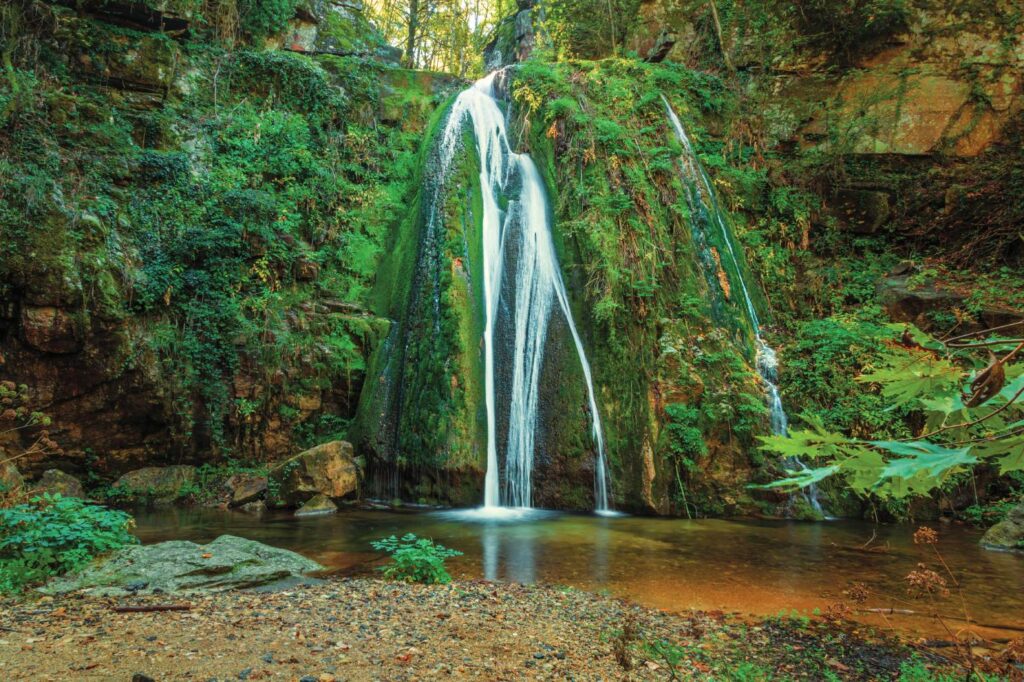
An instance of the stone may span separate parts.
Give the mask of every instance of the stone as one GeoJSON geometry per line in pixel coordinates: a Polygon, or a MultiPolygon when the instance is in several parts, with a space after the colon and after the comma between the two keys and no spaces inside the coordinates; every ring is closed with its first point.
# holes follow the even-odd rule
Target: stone
{"type": "Polygon", "coordinates": [[[1004,520],[988,529],[980,542],[983,548],[996,550],[1009,550],[1024,551],[1024,504],[1020,504],[1011,510],[1004,520]]]}
{"type": "Polygon", "coordinates": [[[296,516],[306,516],[323,515],[336,513],[338,509],[334,502],[328,497],[322,494],[318,494],[305,502],[295,513],[296,516]]]}
{"type": "Polygon", "coordinates": [[[677,42],[677,36],[675,32],[670,29],[663,29],[658,35],[654,41],[653,45],[646,51],[644,61],[651,63],[659,63],[665,60],[677,42]]]}
{"type": "Polygon", "coordinates": [[[235,536],[224,535],[205,545],[184,541],[170,541],[144,546],[136,545],[123,548],[75,573],[55,579],[39,590],[47,594],[61,594],[80,591],[99,596],[121,596],[129,594],[143,594],[211,592],[269,586],[286,580],[305,579],[310,572],[324,570],[321,565],[296,553],[235,536]]]}
{"type": "MultiPolygon", "coordinates": [[[[909,322],[926,331],[933,326],[932,315],[939,312],[951,314],[958,310],[967,310],[967,301],[965,293],[940,283],[916,283],[912,281],[913,271],[905,271],[900,265],[901,274],[889,273],[880,280],[876,287],[877,294],[888,316],[895,322],[909,322]]],[[[991,305],[974,312],[978,324],[972,325],[966,320],[964,331],[970,330],[966,327],[988,328],[1010,323],[1020,319],[1024,313],[1021,309],[991,305]]]]}
{"type": "Polygon", "coordinates": [[[173,465],[165,467],[148,467],[128,472],[118,479],[114,486],[123,489],[135,496],[150,498],[158,502],[165,502],[172,501],[180,497],[183,488],[193,483],[196,477],[196,468],[188,465],[173,465]]]}
{"type": "Polygon", "coordinates": [[[85,494],[84,487],[78,478],[58,469],[50,469],[45,471],[39,480],[33,487],[43,493],[59,494],[65,497],[75,497],[84,498],[85,494]]]}
{"type": "Polygon", "coordinates": [[[159,94],[165,92],[172,87],[178,66],[184,61],[181,45],[163,35],[141,32],[128,32],[111,34],[109,48],[101,51],[95,50],[89,40],[91,29],[87,20],[74,14],[58,15],[56,35],[65,45],[71,66],[83,76],[102,79],[105,85],[122,90],[159,94]]]}
{"type": "Polygon", "coordinates": [[[266,476],[257,476],[245,474],[237,474],[228,478],[225,482],[225,486],[229,492],[230,498],[228,503],[229,507],[240,507],[261,500],[265,495],[268,483],[266,476]]]}
{"type": "Polygon", "coordinates": [[[353,454],[352,445],[345,441],[331,441],[305,451],[271,468],[269,476],[271,487],[277,490],[276,502],[296,507],[318,494],[334,499],[343,498],[356,492],[358,488],[359,469],[353,454]]]}
{"type": "MultiPolygon", "coordinates": [[[[15,491],[20,489],[24,485],[24,480],[16,465],[12,462],[6,462],[0,465],[0,486],[6,491],[15,491]]],[[[5,451],[0,447],[0,458],[5,458],[5,451]]]]}
{"type": "Polygon", "coordinates": [[[244,504],[236,508],[237,511],[258,515],[264,513],[268,509],[264,500],[258,500],[244,504]]]}
{"type": "Polygon", "coordinates": [[[47,353],[66,354],[78,352],[83,347],[79,327],[74,318],[62,309],[52,306],[26,306],[21,310],[21,331],[24,342],[33,349],[47,353]]]}

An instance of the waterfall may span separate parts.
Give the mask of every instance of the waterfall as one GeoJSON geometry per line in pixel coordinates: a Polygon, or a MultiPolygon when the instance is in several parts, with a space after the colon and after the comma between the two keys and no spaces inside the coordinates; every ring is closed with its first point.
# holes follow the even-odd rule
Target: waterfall
{"type": "MultiPolygon", "coordinates": [[[[728,257],[736,273],[745,308],[755,336],[755,365],[764,386],[770,413],[772,434],[788,436],[788,418],[783,405],[778,387],[778,363],[776,351],[763,339],[761,324],[746,283],[731,237],[731,233],[708,175],[700,162],[680,121],[667,99],[662,96],[666,111],[677,138],[683,148],[681,161],[685,175],[684,180],[690,190],[688,197],[692,214],[700,213],[706,216],[718,231],[728,257]]],[[[816,486],[810,485],[803,493],[806,500],[817,513],[824,514],[818,498],[816,486]]],[[[786,461],[789,466],[802,469],[807,468],[796,456],[786,461]]]]}
{"type": "Polygon", "coordinates": [[[465,119],[470,120],[479,158],[482,207],[485,402],[488,440],[484,508],[532,506],[532,474],[540,395],[539,385],[549,325],[554,308],[559,308],[571,333],[586,383],[592,431],[597,450],[595,478],[595,511],[609,510],[606,456],[590,366],[571,313],[552,238],[549,209],[543,180],[529,155],[513,152],[508,139],[505,117],[495,97],[494,82],[497,71],[476,82],[457,96],[443,132],[441,155],[442,173],[446,174],[459,147],[465,119]],[[511,332],[508,343],[510,367],[502,370],[509,378],[507,390],[498,391],[495,362],[498,339],[499,317],[511,332]],[[505,483],[499,483],[498,413],[508,424],[505,451],[505,483]],[[509,198],[503,209],[502,198],[509,198]]]}

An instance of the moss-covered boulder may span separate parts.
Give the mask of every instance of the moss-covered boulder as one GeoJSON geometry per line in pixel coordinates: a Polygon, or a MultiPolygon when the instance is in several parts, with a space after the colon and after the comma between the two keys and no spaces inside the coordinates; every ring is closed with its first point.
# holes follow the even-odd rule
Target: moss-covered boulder
{"type": "Polygon", "coordinates": [[[318,494],[305,502],[295,513],[296,516],[313,516],[337,513],[337,505],[328,497],[322,494],[318,494]]]}
{"type": "Polygon", "coordinates": [[[1024,551],[1024,503],[1011,510],[1005,519],[988,530],[983,537],[981,541],[982,546],[988,549],[1003,550],[1013,550],[1024,551]]]}
{"type": "Polygon", "coordinates": [[[84,487],[78,478],[60,470],[56,469],[50,469],[45,471],[41,479],[32,487],[40,492],[55,494],[59,494],[65,497],[75,497],[84,498],[85,494],[84,487]]]}
{"type": "Polygon", "coordinates": [[[333,499],[343,498],[353,494],[358,490],[359,472],[351,444],[345,441],[331,441],[305,451],[275,466],[269,473],[269,483],[273,498],[273,502],[296,507],[319,494],[333,499]]]}
{"type": "Polygon", "coordinates": [[[118,479],[115,486],[131,497],[144,498],[159,502],[170,502],[182,496],[184,490],[194,482],[196,477],[196,468],[188,465],[173,465],[165,467],[148,467],[128,472],[118,479]]]}
{"type": "Polygon", "coordinates": [[[90,594],[114,596],[128,594],[205,592],[266,586],[286,580],[300,579],[312,572],[324,569],[321,565],[296,553],[235,536],[224,535],[205,545],[184,541],[171,541],[145,546],[126,547],[78,572],[51,581],[40,590],[51,595],[85,590],[90,594]]]}

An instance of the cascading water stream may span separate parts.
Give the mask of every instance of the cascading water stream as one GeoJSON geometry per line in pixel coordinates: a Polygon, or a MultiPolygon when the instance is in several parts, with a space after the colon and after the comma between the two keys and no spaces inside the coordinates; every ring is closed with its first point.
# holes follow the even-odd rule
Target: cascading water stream
{"type": "MultiPolygon", "coordinates": [[[[733,245],[730,232],[708,175],[701,164],[679,119],[667,99],[661,96],[675,133],[684,151],[681,160],[688,184],[696,190],[696,196],[690,196],[691,212],[697,208],[693,203],[699,201],[707,215],[718,229],[730,261],[736,273],[748,317],[754,331],[756,350],[755,365],[764,385],[769,408],[772,434],[788,436],[788,420],[778,388],[778,362],[775,350],[763,339],[761,324],[744,278],[742,269],[733,245]]],[[[817,488],[812,485],[805,489],[804,494],[806,500],[817,513],[824,515],[817,494],[817,488]]],[[[790,466],[806,469],[805,465],[798,458],[794,457],[787,462],[790,466]]]]}
{"type": "Polygon", "coordinates": [[[484,508],[532,506],[532,474],[540,398],[539,386],[549,324],[555,304],[562,312],[572,336],[586,382],[593,437],[597,448],[595,480],[595,511],[609,511],[607,471],[603,437],[589,363],[574,322],[555,252],[544,183],[530,156],[513,152],[508,140],[505,117],[494,95],[495,72],[476,82],[456,98],[443,133],[441,155],[442,173],[446,174],[459,147],[466,118],[471,122],[479,159],[483,214],[482,221],[484,305],[485,397],[488,440],[484,508]],[[499,315],[509,315],[511,354],[509,392],[498,395],[495,367],[499,315]],[[499,479],[498,410],[507,410],[508,425],[505,458],[506,480],[503,491],[499,479]],[[508,197],[506,208],[501,209],[501,198],[508,197]]]}

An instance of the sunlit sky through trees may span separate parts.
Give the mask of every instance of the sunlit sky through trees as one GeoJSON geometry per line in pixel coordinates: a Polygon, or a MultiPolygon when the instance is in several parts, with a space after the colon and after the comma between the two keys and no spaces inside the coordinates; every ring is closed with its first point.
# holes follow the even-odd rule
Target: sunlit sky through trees
{"type": "Polygon", "coordinates": [[[493,30],[502,17],[514,11],[514,3],[509,0],[370,0],[367,4],[367,13],[391,44],[404,50],[404,63],[416,68],[453,73],[463,77],[482,74],[482,50],[491,37],[493,30]],[[412,47],[411,58],[409,52],[410,42],[412,47]]]}

